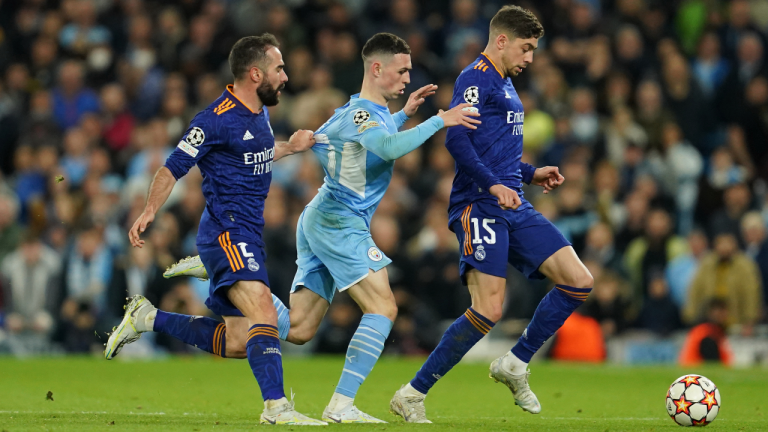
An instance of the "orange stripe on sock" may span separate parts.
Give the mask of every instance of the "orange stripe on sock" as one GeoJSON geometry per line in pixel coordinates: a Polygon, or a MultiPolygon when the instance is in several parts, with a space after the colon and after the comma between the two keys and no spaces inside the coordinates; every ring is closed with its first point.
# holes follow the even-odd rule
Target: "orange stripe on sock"
{"type": "Polygon", "coordinates": [[[230,237],[230,233],[226,231],[226,241],[232,251],[233,256],[235,257],[239,264],[239,269],[245,268],[244,267],[244,265],[239,253],[239,252],[236,247],[231,244],[230,237]]]}
{"type": "Polygon", "coordinates": [[[217,348],[218,334],[220,330],[220,326],[218,325],[217,324],[212,340],[212,350],[214,355],[218,355],[217,348]]]}
{"type": "Polygon", "coordinates": [[[481,326],[482,327],[486,329],[486,333],[490,331],[491,329],[492,328],[481,319],[472,311],[468,309],[465,313],[469,314],[472,318],[478,322],[481,326]]]}
{"type": "Polygon", "coordinates": [[[487,334],[487,330],[484,329],[476,319],[469,314],[465,312],[464,316],[477,328],[477,330],[484,334],[487,334]]]}
{"type": "Polygon", "coordinates": [[[234,272],[238,270],[236,269],[229,251],[226,246],[225,247],[223,236],[224,238],[224,234],[221,234],[218,238],[219,242],[227,257],[233,271],[234,272]]]}
{"type": "Polygon", "coordinates": [[[219,346],[218,351],[219,349],[219,356],[224,357],[225,357],[224,346],[223,342],[224,343],[226,335],[226,326],[225,324],[221,324],[222,330],[220,333],[219,338],[219,346]]]}
{"type": "Polygon", "coordinates": [[[265,328],[259,328],[251,330],[248,334],[248,339],[256,335],[264,335],[276,337],[276,338],[279,337],[277,330],[265,328]]]}

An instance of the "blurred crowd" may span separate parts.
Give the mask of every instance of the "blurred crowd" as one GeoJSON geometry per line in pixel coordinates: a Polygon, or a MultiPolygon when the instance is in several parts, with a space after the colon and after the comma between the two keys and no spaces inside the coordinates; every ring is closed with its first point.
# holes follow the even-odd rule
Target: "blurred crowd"
{"type": "MultiPolygon", "coordinates": [[[[164,269],[178,259],[195,254],[195,234],[204,203],[196,168],[177,184],[165,207],[146,234],[144,249],[127,246],[127,231],[142,210],[150,180],[176,145],[192,116],[216,99],[232,80],[226,59],[237,38],[269,31],[279,38],[289,80],[279,105],[269,110],[276,139],[285,139],[296,129],[316,129],[361,86],[363,71],[361,45],[375,32],[390,31],[406,39],[412,50],[411,90],[432,82],[440,88],[405,126],[409,128],[449,105],[456,76],[486,47],[489,20],[504,2],[491,0],[177,0],[0,0],[0,333],[12,352],[40,351],[53,346],[72,352],[99,350],[103,333],[119,322],[125,297],[141,293],[163,310],[205,315],[206,281],[161,278],[164,269]]],[[[552,195],[527,187],[525,197],[563,232],[595,277],[594,292],[578,313],[607,338],[633,330],[664,336],[702,322],[713,322],[730,332],[751,335],[763,320],[768,286],[768,35],[768,3],[764,0],[558,0],[514,2],[535,11],[546,31],[530,67],[513,81],[525,107],[524,160],[539,166],[558,165],[567,181],[552,195]]],[[[471,302],[458,276],[458,243],[447,227],[447,204],[455,168],[441,132],[419,149],[397,161],[391,185],[371,224],[374,241],[395,262],[387,268],[400,310],[387,350],[402,354],[425,354],[436,345],[445,322],[457,318],[471,302]]],[[[265,213],[269,276],[273,291],[286,302],[295,268],[295,229],[298,216],[322,182],[322,169],[310,152],[276,162],[265,213]]],[[[503,331],[516,334],[549,289],[549,283],[528,281],[510,267],[503,331]]],[[[344,352],[359,319],[359,311],[345,295],[339,295],[313,345],[317,352],[344,352]]],[[[156,337],[151,348],[173,352],[195,351],[172,339],[156,337]]],[[[402,108],[403,99],[389,104],[393,112],[402,108]]]]}

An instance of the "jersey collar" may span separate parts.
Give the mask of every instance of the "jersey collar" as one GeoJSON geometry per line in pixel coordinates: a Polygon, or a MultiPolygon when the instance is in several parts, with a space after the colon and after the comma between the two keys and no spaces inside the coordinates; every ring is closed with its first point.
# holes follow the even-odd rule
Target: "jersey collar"
{"type": "Polygon", "coordinates": [[[482,52],[481,55],[485,57],[494,67],[496,71],[500,74],[501,78],[504,79],[505,77],[503,73],[501,71],[490,58],[485,52],[482,52]]]}
{"type": "MultiPolygon", "coordinates": [[[[239,102],[239,106],[240,105],[245,109],[256,115],[261,114],[256,112],[252,110],[241,100],[234,94],[233,89],[233,84],[228,84],[226,87],[226,92],[224,93],[229,93],[229,95],[239,102]]],[[[262,108],[262,112],[264,111],[262,108]]]]}

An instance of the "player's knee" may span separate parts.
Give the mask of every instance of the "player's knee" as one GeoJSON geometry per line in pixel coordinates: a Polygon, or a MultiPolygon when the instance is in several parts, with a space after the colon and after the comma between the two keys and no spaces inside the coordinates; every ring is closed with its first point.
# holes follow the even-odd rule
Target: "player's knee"
{"type": "Polygon", "coordinates": [[[594,285],[594,278],[588,270],[584,269],[584,271],[580,274],[578,276],[575,281],[575,285],[572,285],[576,288],[592,288],[594,285]]]}
{"type": "Polygon", "coordinates": [[[473,306],[474,310],[485,318],[495,323],[501,320],[503,311],[502,310],[502,306],[503,305],[499,304],[492,303],[481,306],[473,306]]]}
{"type": "Polygon", "coordinates": [[[301,324],[295,327],[291,327],[288,337],[288,341],[294,344],[299,345],[303,345],[310,341],[315,335],[317,331],[317,328],[312,326],[301,324]]]}
{"type": "Polygon", "coordinates": [[[572,273],[566,276],[563,284],[576,288],[592,288],[594,285],[594,279],[590,272],[585,268],[581,271],[572,273]]]}
{"type": "Polygon", "coordinates": [[[250,319],[263,319],[263,314],[267,311],[273,308],[271,292],[266,285],[259,283],[238,283],[235,287],[231,288],[229,294],[230,299],[243,314],[250,319]]]}

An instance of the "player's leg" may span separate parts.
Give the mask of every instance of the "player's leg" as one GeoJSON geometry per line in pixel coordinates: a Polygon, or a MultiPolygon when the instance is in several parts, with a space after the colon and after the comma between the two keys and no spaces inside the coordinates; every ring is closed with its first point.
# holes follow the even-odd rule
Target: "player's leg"
{"type": "Polygon", "coordinates": [[[529,387],[527,366],[531,358],[552,335],[559,329],[570,314],[584,301],[591,290],[592,278],[588,271],[579,260],[570,244],[554,226],[539,213],[529,207],[511,215],[511,223],[516,229],[509,233],[509,262],[529,278],[534,279],[549,277],[558,285],[539,304],[529,325],[510,352],[492,362],[490,369],[491,378],[508,386],[513,394],[516,404],[528,412],[537,413],[542,409],[538,400],[529,387]]]}
{"type": "Polygon", "coordinates": [[[284,394],[282,359],[277,329],[277,312],[273,304],[270,289],[262,281],[252,281],[240,280],[226,291],[227,298],[245,317],[248,321],[249,328],[246,346],[246,353],[249,364],[261,390],[265,408],[261,416],[261,424],[326,424],[297,413],[294,409],[294,401],[288,401],[284,394]]]}
{"type": "Polygon", "coordinates": [[[539,304],[530,323],[516,345],[511,350],[512,355],[504,360],[511,368],[514,373],[524,373],[531,358],[541,347],[563,324],[573,311],[585,301],[591,291],[593,284],[592,275],[580,260],[571,246],[564,246],[549,257],[539,267],[538,271],[555,283],[555,288],[550,291],[539,304]]]}
{"type": "Polygon", "coordinates": [[[144,297],[140,295],[136,295],[129,299],[124,317],[120,324],[111,333],[104,352],[105,358],[109,360],[113,358],[119,353],[123,346],[138,339],[143,332],[153,331],[169,335],[209,353],[223,357],[238,358],[246,358],[237,354],[238,350],[234,345],[228,343],[232,329],[225,323],[208,317],[187,315],[167,312],[157,309],[144,297]],[[235,350],[231,354],[223,348],[230,346],[235,350]]]}
{"type": "Polygon", "coordinates": [[[502,211],[481,203],[476,203],[466,209],[461,219],[455,222],[452,228],[456,233],[462,248],[460,263],[460,274],[467,284],[472,298],[472,306],[447,329],[438,345],[412,380],[397,392],[390,403],[390,408],[409,422],[427,422],[424,410],[423,401],[427,393],[439,379],[449,372],[477,342],[485,336],[500,318],[505,292],[505,278],[507,265],[508,229],[502,216],[494,213],[502,211]]]}
{"type": "Polygon", "coordinates": [[[328,301],[310,289],[299,289],[290,294],[290,330],[285,340],[298,345],[303,345],[312,339],[315,335],[330,305],[328,301]]]}
{"type": "Polygon", "coordinates": [[[350,294],[364,314],[358,327],[349,344],[342,373],[334,393],[323,415],[323,419],[341,423],[385,423],[385,422],[362,412],[354,406],[354,400],[360,387],[374,367],[384,348],[385,341],[390,332],[397,314],[397,307],[390,287],[386,268],[382,268],[377,271],[368,268],[368,275],[348,289],[350,294]]]}

